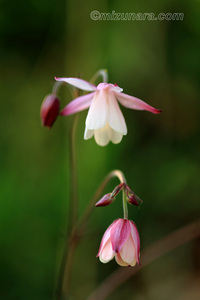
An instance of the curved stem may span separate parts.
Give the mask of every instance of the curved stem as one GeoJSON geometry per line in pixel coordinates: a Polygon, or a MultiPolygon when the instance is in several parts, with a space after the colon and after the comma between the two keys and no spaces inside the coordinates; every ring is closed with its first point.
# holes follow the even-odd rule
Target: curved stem
{"type": "Polygon", "coordinates": [[[63,83],[62,81],[56,81],[53,86],[52,93],[53,94],[55,94],[56,95],[60,87],[63,83]]]}
{"type": "Polygon", "coordinates": [[[93,83],[96,81],[99,76],[102,76],[102,79],[104,83],[107,83],[108,81],[108,74],[107,69],[99,69],[101,70],[97,71],[91,79],[90,82],[93,83]]]}
{"type": "Polygon", "coordinates": [[[87,223],[88,218],[95,206],[96,201],[97,202],[101,195],[104,189],[108,183],[112,178],[116,177],[119,179],[120,183],[125,183],[126,185],[126,180],[122,171],[118,170],[113,170],[106,176],[100,185],[93,197],[89,205],[86,209],[77,225],[76,229],[81,228],[87,223]]]}
{"type": "Polygon", "coordinates": [[[102,283],[100,285],[86,300],[104,300],[121,285],[132,276],[139,272],[143,268],[148,265],[152,262],[161,257],[165,254],[190,241],[199,237],[200,235],[200,219],[194,222],[179,229],[156,242],[151,245],[145,249],[141,253],[141,266],[137,266],[133,268],[119,268],[114,272],[102,283]]]}

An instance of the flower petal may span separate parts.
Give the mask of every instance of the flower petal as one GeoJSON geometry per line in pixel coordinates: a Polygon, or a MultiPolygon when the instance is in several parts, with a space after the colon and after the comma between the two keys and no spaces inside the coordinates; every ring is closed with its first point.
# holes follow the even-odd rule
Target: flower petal
{"type": "Polygon", "coordinates": [[[113,259],[113,258],[115,254],[112,248],[112,245],[110,239],[109,239],[104,246],[99,256],[100,261],[103,263],[107,263],[108,262],[112,259],[113,259]]]}
{"type": "Polygon", "coordinates": [[[129,221],[130,223],[131,231],[131,235],[135,246],[136,254],[136,259],[138,264],[140,264],[139,260],[140,254],[140,240],[137,228],[133,221],[129,221]]]}
{"type": "Polygon", "coordinates": [[[128,108],[138,110],[144,110],[149,111],[155,114],[158,114],[162,112],[162,110],[153,108],[153,107],[149,105],[145,102],[135,97],[122,93],[118,93],[114,92],[117,98],[122,105],[128,108]]]}
{"type": "Polygon", "coordinates": [[[85,127],[84,138],[86,140],[87,140],[91,138],[94,134],[94,130],[90,130],[86,128],[85,127]]]}
{"type": "Polygon", "coordinates": [[[115,96],[113,92],[109,92],[108,99],[108,108],[109,106],[108,115],[108,122],[112,129],[125,135],[127,134],[127,129],[123,114],[122,113],[120,109],[119,105],[115,96]]]}
{"type": "Polygon", "coordinates": [[[92,84],[91,83],[81,79],[77,78],[61,78],[55,77],[55,80],[58,81],[62,81],[74,86],[80,89],[87,91],[94,91],[96,90],[96,86],[92,84]]]}
{"type": "Polygon", "coordinates": [[[76,98],[73,100],[67,105],[65,107],[61,112],[60,114],[64,116],[70,115],[86,109],[90,106],[91,103],[95,93],[92,93],[76,98]]]}
{"type": "Polygon", "coordinates": [[[103,90],[99,90],[101,91],[96,92],[91,104],[86,120],[86,128],[91,130],[95,130],[101,128],[105,126],[107,122],[108,114],[107,96],[107,92],[103,90]]]}
{"type": "Polygon", "coordinates": [[[112,227],[118,220],[118,219],[116,220],[108,227],[103,236],[101,242],[100,247],[98,252],[97,257],[101,254],[100,253],[102,250],[104,246],[110,237],[110,231],[112,227]]]}
{"type": "Polygon", "coordinates": [[[118,132],[117,132],[110,127],[110,140],[115,144],[117,144],[121,142],[123,135],[122,133],[118,132]]]}
{"type": "Polygon", "coordinates": [[[131,235],[130,235],[126,242],[123,246],[120,252],[121,257],[123,261],[127,263],[129,265],[134,266],[136,263],[136,253],[134,243],[131,235]]]}
{"type": "Polygon", "coordinates": [[[111,129],[109,125],[108,126],[108,122],[104,127],[94,131],[94,137],[97,144],[101,146],[105,146],[109,143],[110,139],[110,129],[111,129]]]}
{"type": "Polygon", "coordinates": [[[113,249],[116,253],[119,253],[121,249],[128,239],[129,236],[131,231],[130,225],[128,220],[124,219],[119,219],[119,221],[114,224],[111,229],[110,236],[111,241],[113,249]]]}
{"type": "Polygon", "coordinates": [[[121,266],[129,266],[129,264],[122,260],[120,253],[118,253],[115,255],[115,259],[117,263],[121,266]]]}

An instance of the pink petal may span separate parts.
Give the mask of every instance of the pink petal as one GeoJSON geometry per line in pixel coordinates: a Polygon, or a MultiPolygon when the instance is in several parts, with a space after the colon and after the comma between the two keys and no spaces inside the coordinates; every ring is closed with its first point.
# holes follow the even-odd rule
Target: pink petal
{"type": "Polygon", "coordinates": [[[108,227],[103,236],[101,242],[100,247],[98,252],[97,257],[99,256],[103,248],[110,237],[110,231],[112,227],[118,220],[118,219],[116,220],[108,227]]]}
{"type": "Polygon", "coordinates": [[[118,222],[115,223],[114,226],[112,226],[110,234],[111,241],[113,249],[116,253],[119,253],[121,249],[126,242],[130,234],[131,230],[131,228],[128,220],[124,219],[119,219],[118,222]]]}
{"type": "Polygon", "coordinates": [[[143,101],[139,99],[132,96],[130,96],[126,94],[122,93],[118,93],[114,92],[116,97],[117,97],[118,101],[124,106],[131,109],[140,110],[144,110],[149,111],[155,114],[158,114],[162,112],[162,110],[153,108],[153,107],[149,105],[143,101]]]}
{"type": "Polygon", "coordinates": [[[137,228],[133,221],[129,221],[130,223],[131,231],[131,235],[135,246],[136,254],[136,260],[138,264],[140,264],[139,260],[140,254],[140,240],[137,228]]]}
{"type": "Polygon", "coordinates": [[[96,90],[96,86],[92,84],[91,83],[81,79],[77,78],[61,78],[55,77],[55,80],[58,81],[62,81],[74,86],[80,89],[87,91],[94,91],[96,90]]]}
{"type": "Polygon", "coordinates": [[[77,98],[76,98],[72,101],[66,106],[65,107],[60,114],[64,116],[73,114],[80,111],[87,109],[90,105],[92,101],[92,97],[93,98],[95,93],[94,92],[77,98]]]}

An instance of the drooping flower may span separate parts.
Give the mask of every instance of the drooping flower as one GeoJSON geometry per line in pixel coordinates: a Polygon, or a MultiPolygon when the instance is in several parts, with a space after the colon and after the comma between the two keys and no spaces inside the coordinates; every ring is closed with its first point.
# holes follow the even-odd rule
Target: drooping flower
{"type": "Polygon", "coordinates": [[[52,94],[50,94],[45,97],[42,103],[40,112],[42,123],[42,125],[51,128],[52,126],[59,114],[60,106],[60,102],[56,95],[52,94]]]}
{"type": "Polygon", "coordinates": [[[138,232],[134,222],[126,219],[117,219],[110,225],[104,234],[101,242],[99,250],[97,255],[102,263],[107,263],[115,257],[116,262],[121,266],[135,266],[136,263],[140,264],[139,260],[140,250],[140,241],[138,232]]]}
{"type": "Polygon", "coordinates": [[[127,135],[127,129],[125,120],[119,106],[118,101],[124,106],[131,109],[140,110],[146,110],[158,115],[162,110],[156,109],[139,99],[122,93],[123,89],[115,84],[101,83],[96,86],[84,80],[76,78],[54,78],[58,81],[62,81],[74,86],[85,91],[90,91],[91,93],[77,98],[72,101],[65,107],[61,113],[64,116],[70,115],[89,108],[88,114],[86,119],[85,128],[84,139],[90,139],[94,135],[95,140],[99,145],[104,146],[108,144],[111,140],[114,144],[118,144],[122,139],[123,135],[127,135]]]}

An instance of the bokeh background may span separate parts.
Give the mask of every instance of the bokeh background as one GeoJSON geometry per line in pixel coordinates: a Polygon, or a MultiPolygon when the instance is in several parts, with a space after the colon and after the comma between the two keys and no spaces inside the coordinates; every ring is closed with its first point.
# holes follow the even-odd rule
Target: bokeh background
{"type": "MultiPolygon", "coordinates": [[[[58,119],[51,130],[42,127],[39,114],[41,102],[45,96],[51,92],[54,82],[54,76],[80,76],[88,81],[99,68],[107,68],[109,73],[109,81],[123,87],[125,93],[139,97],[153,106],[163,110],[162,115],[154,115],[148,112],[134,111],[121,107],[127,123],[128,133],[119,145],[110,144],[102,148],[95,144],[94,140],[84,141],[83,137],[86,112],[80,113],[76,142],[77,146],[79,213],[81,215],[104,176],[112,169],[119,168],[125,173],[128,183],[144,201],[141,208],[130,207],[129,216],[136,224],[140,233],[142,249],[171,232],[199,218],[200,141],[199,137],[200,121],[200,85],[200,2],[196,0],[187,1],[171,0],[142,1],[118,0],[106,1],[24,0],[12,1],[0,0],[0,59],[1,89],[0,130],[1,134],[0,153],[0,268],[1,279],[0,300],[41,300],[54,299],[54,295],[68,217],[70,180],[69,167],[69,142],[68,135],[72,117],[58,119]],[[156,15],[162,12],[184,12],[184,21],[94,21],[89,17],[92,10],[103,12],[152,12],[156,15]]],[[[130,279],[111,295],[108,299],[161,300],[169,299],[196,300],[200,297],[199,279],[200,263],[199,253],[200,249],[199,241],[195,240],[165,255],[130,279]]],[[[85,299],[118,265],[113,261],[106,265],[101,264],[96,256],[102,235],[113,220],[123,216],[120,197],[110,207],[95,209],[87,228],[87,234],[75,255],[72,283],[73,299],[85,299]]],[[[71,99],[67,87],[62,87],[59,94],[63,108],[71,99]]],[[[104,192],[109,192],[118,182],[114,179],[104,192]]]]}

